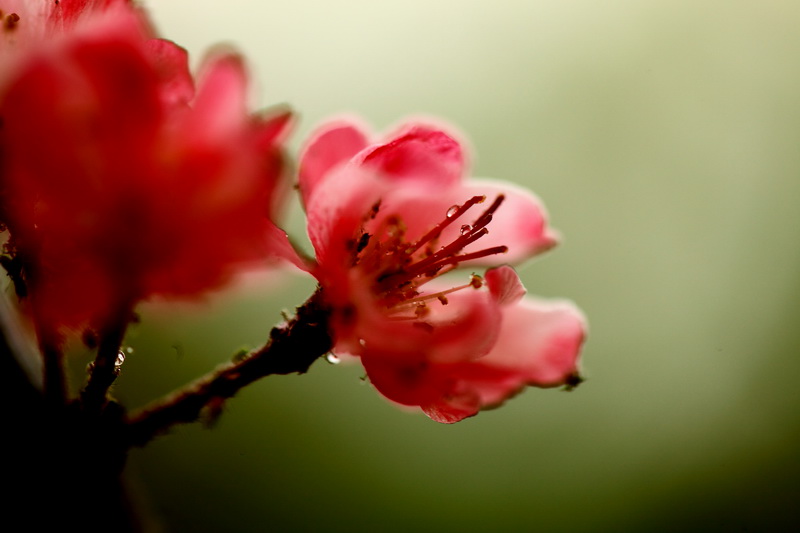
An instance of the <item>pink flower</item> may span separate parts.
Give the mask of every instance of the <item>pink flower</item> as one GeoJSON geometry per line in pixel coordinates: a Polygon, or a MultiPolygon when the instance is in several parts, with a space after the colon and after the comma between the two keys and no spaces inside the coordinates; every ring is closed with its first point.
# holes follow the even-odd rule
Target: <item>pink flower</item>
{"type": "MultiPolygon", "coordinates": [[[[169,42],[153,38],[149,24],[128,2],[62,0],[61,32],[54,32],[50,39],[30,41],[20,48],[0,82],[0,218],[10,230],[10,245],[27,283],[31,308],[40,330],[51,332],[102,326],[106,316],[150,296],[193,297],[222,285],[240,268],[263,264],[285,245],[286,237],[270,220],[280,200],[281,144],[290,117],[284,110],[258,116],[247,113],[247,77],[241,57],[221,49],[205,59],[196,86],[189,72],[186,51],[169,42]]],[[[19,25],[52,26],[53,13],[42,8],[41,19],[20,17],[19,25]]]]}
{"type": "Polygon", "coordinates": [[[359,355],[373,385],[388,398],[403,405],[418,406],[437,422],[454,422],[477,413],[480,409],[497,405],[527,385],[549,387],[578,382],[578,359],[586,324],[579,310],[567,302],[545,302],[521,298],[525,291],[512,268],[505,266],[487,271],[485,280],[473,274],[459,282],[445,275],[458,267],[473,267],[521,261],[556,245],[556,234],[548,227],[543,206],[535,196],[511,183],[463,181],[465,166],[461,144],[440,128],[414,123],[391,135],[382,143],[370,144],[359,125],[341,121],[319,129],[306,146],[300,164],[300,188],[308,217],[308,232],[318,261],[309,268],[319,281],[334,312],[331,321],[337,352],[359,355]]]}

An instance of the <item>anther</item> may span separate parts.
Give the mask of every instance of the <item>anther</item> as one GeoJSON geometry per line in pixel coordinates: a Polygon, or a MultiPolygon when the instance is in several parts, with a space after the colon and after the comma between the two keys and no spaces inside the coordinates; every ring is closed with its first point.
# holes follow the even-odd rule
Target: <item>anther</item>
{"type": "Polygon", "coordinates": [[[493,213],[497,210],[504,200],[505,196],[501,194],[497,196],[497,197],[487,210],[482,213],[480,217],[474,222],[473,227],[473,231],[480,229],[484,227],[490,223],[493,217],[493,213]]]}
{"type": "Polygon", "coordinates": [[[480,275],[474,274],[472,274],[470,280],[470,285],[474,288],[478,289],[482,287],[483,285],[483,279],[480,275]]]}
{"type": "Polygon", "coordinates": [[[12,13],[7,16],[3,22],[3,28],[7,31],[11,31],[15,30],[19,23],[20,17],[17,13],[12,13]]]}

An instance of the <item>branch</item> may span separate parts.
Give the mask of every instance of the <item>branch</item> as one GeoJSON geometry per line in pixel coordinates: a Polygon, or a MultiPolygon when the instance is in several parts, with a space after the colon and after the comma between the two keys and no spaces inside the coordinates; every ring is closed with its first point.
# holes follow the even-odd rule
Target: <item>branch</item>
{"type": "Polygon", "coordinates": [[[96,357],[90,368],[89,378],[87,384],[81,392],[81,402],[84,410],[88,413],[98,414],[107,404],[109,389],[120,373],[117,364],[119,350],[132,315],[130,304],[119,305],[116,313],[112,315],[105,326],[101,329],[96,357]]]}
{"type": "Polygon", "coordinates": [[[131,446],[143,446],[157,435],[180,423],[189,423],[198,420],[205,407],[217,404],[226,399],[233,397],[240,389],[265,376],[280,374],[305,373],[314,361],[331,350],[333,342],[328,327],[330,311],[324,302],[322,290],[318,289],[304,304],[297,308],[295,317],[286,323],[271,330],[269,341],[261,348],[219,368],[187,386],[129,416],[127,423],[127,438],[131,446]]]}

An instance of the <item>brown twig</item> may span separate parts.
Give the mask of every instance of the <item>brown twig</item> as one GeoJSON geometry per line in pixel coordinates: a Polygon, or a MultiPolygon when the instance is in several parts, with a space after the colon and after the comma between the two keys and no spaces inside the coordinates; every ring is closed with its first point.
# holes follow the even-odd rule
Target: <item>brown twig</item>
{"type": "Polygon", "coordinates": [[[127,438],[131,446],[143,446],[157,435],[178,424],[196,421],[207,407],[234,396],[241,388],[265,376],[278,374],[305,373],[316,359],[330,351],[332,343],[328,325],[330,312],[324,301],[322,290],[318,289],[304,304],[297,308],[295,317],[284,324],[273,328],[269,340],[263,347],[219,368],[188,386],[130,415],[127,421],[127,438]]]}
{"type": "Polygon", "coordinates": [[[111,386],[119,374],[117,363],[120,349],[125,333],[132,317],[131,306],[122,304],[118,309],[116,314],[110,318],[100,332],[96,357],[90,368],[88,381],[81,393],[81,403],[84,411],[88,414],[97,414],[101,412],[108,400],[108,393],[111,386]]]}

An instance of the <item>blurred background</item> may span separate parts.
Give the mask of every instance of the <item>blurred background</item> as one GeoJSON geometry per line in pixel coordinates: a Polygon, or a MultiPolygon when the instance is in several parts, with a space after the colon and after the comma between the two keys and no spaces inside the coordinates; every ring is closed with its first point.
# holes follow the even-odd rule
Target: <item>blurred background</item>
{"type": "MultiPolygon", "coordinates": [[[[133,453],[128,473],[154,518],[154,532],[342,531],[489,532],[789,531],[800,518],[800,397],[797,386],[800,327],[800,208],[800,4],[792,1],[706,0],[556,0],[254,1],[146,0],[160,33],[189,49],[195,67],[210,46],[228,42],[248,56],[254,83],[253,108],[288,102],[299,114],[291,145],[293,155],[312,127],[333,114],[357,113],[381,132],[410,115],[438,115],[463,131],[473,145],[472,175],[513,181],[534,189],[544,200],[564,244],[520,270],[531,294],[574,299],[591,320],[584,356],[586,382],[573,392],[530,389],[502,407],[449,427],[396,409],[360,380],[362,368],[318,361],[306,376],[267,377],[233,399],[213,429],[187,425],[133,453]]],[[[127,338],[132,349],[115,392],[129,407],[140,406],[224,362],[240,347],[261,345],[282,313],[300,304],[315,288],[311,280],[289,274],[214,295],[205,307],[145,305],[140,323],[127,338]]],[[[286,226],[294,238],[304,238],[302,214],[295,204],[286,226]]]]}

